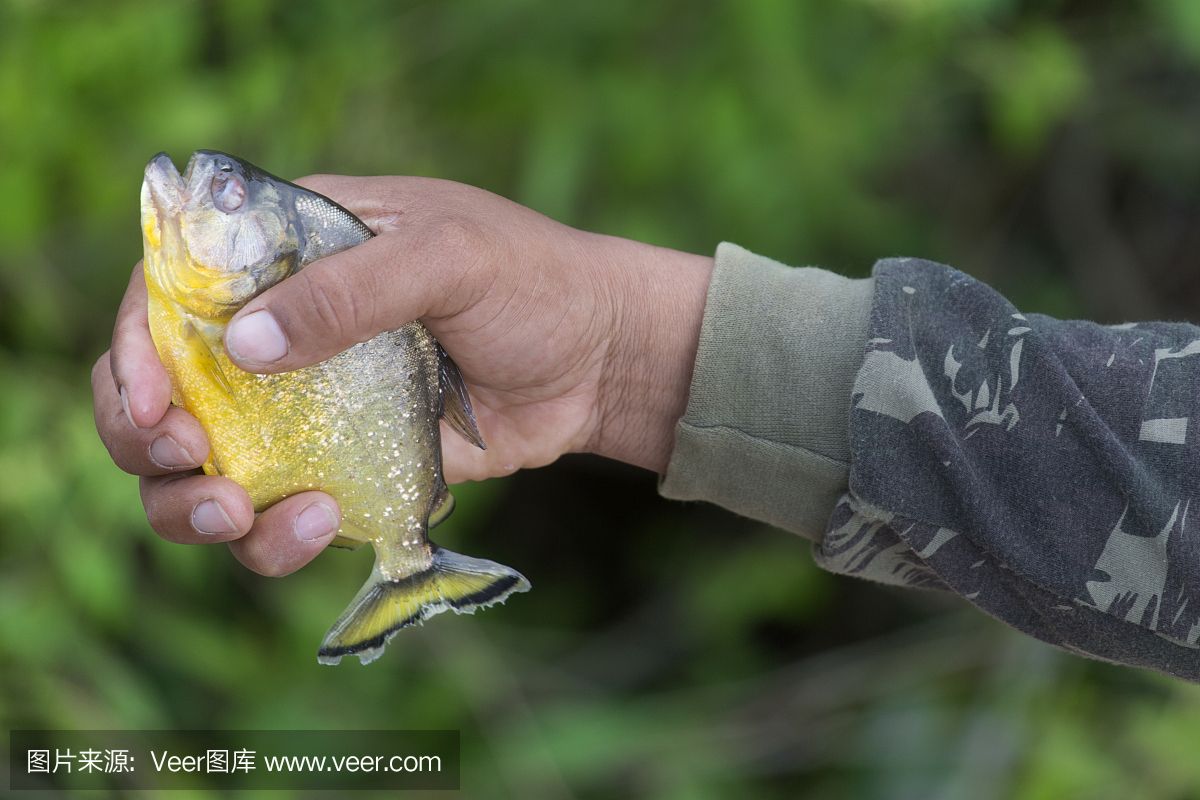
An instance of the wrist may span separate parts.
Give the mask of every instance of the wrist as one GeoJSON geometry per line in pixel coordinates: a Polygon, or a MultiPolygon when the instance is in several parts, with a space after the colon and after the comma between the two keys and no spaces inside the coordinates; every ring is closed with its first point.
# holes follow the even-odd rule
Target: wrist
{"type": "Polygon", "coordinates": [[[596,428],[587,449],[594,453],[662,473],[666,470],[674,444],[676,424],[685,413],[714,259],[614,237],[602,236],[595,251],[600,272],[605,276],[613,314],[596,401],[596,428]]]}

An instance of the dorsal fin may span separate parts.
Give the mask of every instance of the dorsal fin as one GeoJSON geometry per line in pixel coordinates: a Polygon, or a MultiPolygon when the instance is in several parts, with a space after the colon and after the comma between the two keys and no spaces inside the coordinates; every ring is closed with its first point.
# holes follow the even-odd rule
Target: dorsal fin
{"type": "Polygon", "coordinates": [[[481,450],[486,450],[486,446],[478,428],[465,383],[457,366],[439,343],[438,346],[442,416],[453,429],[481,450]]]}

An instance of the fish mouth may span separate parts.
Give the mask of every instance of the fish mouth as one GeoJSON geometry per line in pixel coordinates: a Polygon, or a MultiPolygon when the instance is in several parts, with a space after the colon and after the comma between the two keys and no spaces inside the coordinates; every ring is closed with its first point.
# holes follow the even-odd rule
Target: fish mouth
{"type": "Polygon", "coordinates": [[[206,191],[209,181],[215,172],[217,161],[237,161],[231,157],[217,151],[197,150],[192,153],[183,172],[179,172],[171,158],[163,151],[151,158],[145,169],[142,196],[143,211],[156,211],[158,215],[168,218],[176,217],[193,198],[198,198],[206,191]]]}
{"type": "Polygon", "coordinates": [[[186,180],[178,171],[167,153],[159,153],[150,160],[145,169],[143,187],[143,209],[148,211],[147,205],[152,204],[155,211],[168,218],[178,215],[182,210],[185,198],[186,180]]]}
{"type": "Polygon", "coordinates": [[[141,210],[143,231],[148,244],[155,249],[167,245],[168,241],[182,242],[180,228],[185,212],[203,189],[207,172],[206,151],[194,151],[182,175],[170,157],[164,151],[157,154],[146,164],[141,192],[141,210]]]}

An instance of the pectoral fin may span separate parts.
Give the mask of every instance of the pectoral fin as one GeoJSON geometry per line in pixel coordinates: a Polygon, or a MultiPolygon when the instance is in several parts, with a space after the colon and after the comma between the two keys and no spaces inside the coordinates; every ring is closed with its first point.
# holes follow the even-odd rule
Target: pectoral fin
{"type": "Polygon", "coordinates": [[[213,352],[204,338],[191,322],[183,322],[183,338],[189,349],[199,370],[211,380],[227,395],[232,396],[232,388],[213,352]]]}
{"type": "Polygon", "coordinates": [[[442,347],[438,344],[442,416],[453,429],[481,450],[486,450],[486,446],[477,425],[467,388],[458,367],[442,347]]]}

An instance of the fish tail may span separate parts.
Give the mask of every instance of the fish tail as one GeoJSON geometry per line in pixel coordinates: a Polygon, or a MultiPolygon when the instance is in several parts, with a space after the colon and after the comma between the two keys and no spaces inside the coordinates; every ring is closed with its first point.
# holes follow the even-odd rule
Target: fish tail
{"type": "Polygon", "coordinates": [[[526,578],[511,568],[489,560],[468,557],[430,544],[434,549],[431,565],[423,571],[398,580],[387,579],[381,573],[377,562],[366,584],[326,635],[318,654],[318,661],[323,664],[337,664],[344,655],[356,655],[364,665],[381,656],[389,639],[402,628],[421,623],[427,618],[447,610],[459,613],[474,613],[475,609],[503,602],[511,593],[527,591],[531,586],[526,578]]]}

